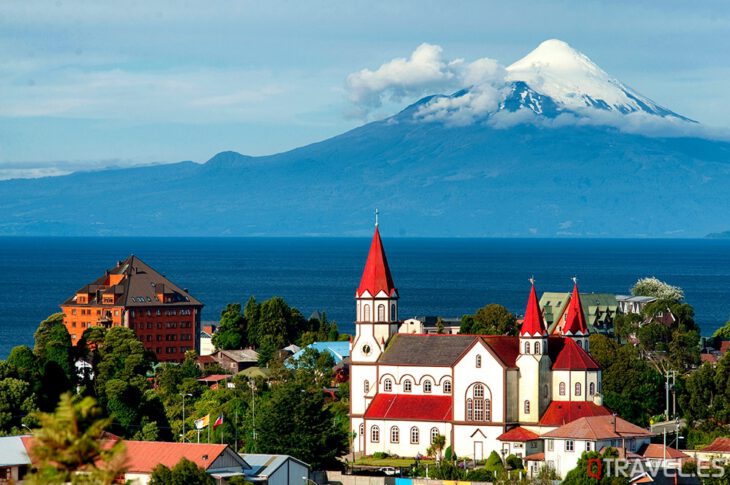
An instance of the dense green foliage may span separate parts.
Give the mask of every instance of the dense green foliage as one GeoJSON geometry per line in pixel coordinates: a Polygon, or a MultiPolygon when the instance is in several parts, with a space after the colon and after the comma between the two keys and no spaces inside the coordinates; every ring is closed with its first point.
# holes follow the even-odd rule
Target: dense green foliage
{"type": "Polygon", "coordinates": [[[602,389],[604,397],[604,404],[625,419],[641,425],[648,425],[650,418],[662,411],[664,404],[663,396],[664,382],[662,377],[655,368],[642,359],[638,349],[629,344],[622,345],[606,336],[594,333],[590,338],[591,355],[596,359],[603,369],[602,376],[602,389]]]}
{"type": "Polygon", "coordinates": [[[618,476],[608,476],[606,472],[606,467],[599,467],[596,463],[588,460],[600,460],[606,457],[613,457],[617,456],[614,450],[609,448],[602,454],[595,451],[587,452],[583,452],[575,468],[568,473],[561,484],[568,485],[628,485],[630,480],[626,477],[618,476]],[[595,476],[600,476],[600,479],[596,479],[595,476]],[[591,469],[589,474],[589,465],[591,469]]]}
{"type": "Polygon", "coordinates": [[[237,303],[227,305],[225,309],[221,312],[221,316],[218,328],[212,339],[213,345],[218,349],[228,350],[229,349],[241,349],[247,346],[248,340],[247,322],[241,311],[241,305],[237,303]]]}
{"type": "Polygon", "coordinates": [[[161,464],[154,469],[150,479],[150,485],[214,485],[215,481],[205,470],[199,467],[193,462],[185,458],[183,458],[171,469],[161,464]]]}
{"type": "Polygon", "coordinates": [[[490,304],[478,309],[474,315],[463,315],[460,329],[460,333],[465,334],[506,335],[517,335],[518,329],[516,316],[508,311],[504,306],[497,304],[490,304]]]}

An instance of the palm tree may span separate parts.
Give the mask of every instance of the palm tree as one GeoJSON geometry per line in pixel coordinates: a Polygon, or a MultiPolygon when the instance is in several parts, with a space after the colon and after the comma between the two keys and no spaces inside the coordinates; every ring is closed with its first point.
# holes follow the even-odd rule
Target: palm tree
{"type": "Polygon", "coordinates": [[[430,456],[436,456],[438,461],[441,462],[443,449],[445,448],[446,442],[446,437],[438,433],[433,439],[431,446],[428,448],[427,453],[430,456]]]}
{"type": "Polygon", "coordinates": [[[45,484],[66,483],[89,483],[110,484],[125,471],[126,453],[122,440],[116,439],[105,439],[105,428],[113,421],[109,418],[101,418],[101,411],[93,398],[87,397],[75,404],[70,393],[66,393],[61,396],[55,413],[38,413],[37,417],[41,426],[33,432],[30,454],[37,469],[35,473],[28,477],[29,483],[45,484]]]}

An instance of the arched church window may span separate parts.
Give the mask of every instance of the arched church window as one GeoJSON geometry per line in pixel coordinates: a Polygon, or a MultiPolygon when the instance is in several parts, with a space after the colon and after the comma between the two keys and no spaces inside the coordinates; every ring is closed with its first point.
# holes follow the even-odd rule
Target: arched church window
{"type": "Polygon", "coordinates": [[[524,412],[525,414],[529,414],[530,412],[530,402],[529,400],[525,400],[524,403],[524,412]]]}
{"type": "Polygon", "coordinates": [[[424,393],[431,393],[432,391],[432,384],[430,380],[427,379],[424,381],[423,388],[424,393]]]}
{"type": "Polygon", "coordinates": [[[452,392],[452,385],[451,381],[447,379],[447,380],[444,381],[443,388],[444,393],[449,394],[452,392]]]}
{"type": "Polygon", "coordinates": [[[384,381],[384,391],[387,392],[392,392],[392,380],[388,378],[387,377],[384,381]]]}
{"type": "Polygon", "coordinates": [[[359,436],[364,436],[365,430],[365,424],[363,423],[362,422],[359,426],[359,436]]]}
{"type": "Polygon", "coordinates": [[[477,368],[481,368],[482,363],[482,359],[481,355],[477,355],[476,358],[476,366],[477,368]]]}
{"type": "Polygon", "coordinates": [[[541,349],[540,342],[535,342],[534,347],[534,352],[535,354],[539,354],[541,353],[541,349]]]}
{"type": "Polygon", "coordinates": [[[397,320],[396,313],[396,306],[397,305],[393,304],[391,306],[391,321],[395,321],[397,320]]]}
{"type": "Polygon", "coordinates": [[[363,390],[365,394],[369,393],[370,387],[369,380],[364,380],[363,386],[363,390]]]}
{"type": "Polygon", "coordinates": [[[375,425],[371,427],[371,442],[374,443],[378,443],[380,434],[379,431],[379,427],[375,425]]]}
{"type": "Polygon", "coordinates": [[[466,420],[468,421],[472,421],[473,419],[473,399],[467,399],[466,404],[466,420]]]}
{"type": "Polygon", "coordinates": [[[491,400],[486,396],[484,384],[476,384],[468,390],[466,405],[466,421],[491,421],[491,400]]]}
{"type": "Polygon", "coordinates": [[[524,353],[526,354],[530,354],[530,344],[529,342],[525,342],[524,347],[524,353]]]}
{"type": "Polygon", "coordinates": [[[582,389],[581,388],[581,383],[577,382],[575,384],[575,395],[577,396],[581,396],[582,389]]]}
{"type": "Polygon", "coordinates": [[[559,385],[559,395],[561,396],[565,396],[566,391],[566,387],[565,382],[560,382],[559,385]]]}
{"type": "Polygon", "coordinates": [[[490,399],[485,399],[484,401],[485,415],[485,420],[487,421],[491,421],[491,403],[490,399]]]}
{"type": "Polygon", "coordinates": [[[474,386],[474,397],[477,398],[483,398],[484,396],[484,387],[480,384],[478,384],[474,386]]]}
{"type": "Polygon", "coordinates": [[[591,382],[589,385],[589,395],[591,396],[595,395],[595,384],[591,382]]]}
{"type": "Polygon", "coordinates": [[[378,306],[378,322],[382,322],[386,321],[385,306],[386,305],[381,304],[379,305],[378,306]]]}
{"type": "Polygon", "coordinates": [[[546,383],[543,387],[543,398],[548,398],[549,396],[549,387],[546,383]]]}
{"type": "Polygon", "coordinates": [[[579,347],[582,348],[583,348],[582,341],[580,340],[578,340],[576,341],[579,347]]]}
{"type": "Polygon", "coordinates": [[[390,432],[390,442],[395,444],[399,443],[399,428],[396,426],[392,426],[390,432]]]}
{"type": "Polygon", "coordinates": [[[411,428],[410,433],[410,443],[413,444],[419,444],[419,432],[418,428],[414,426],[414,427],[411,428]]]}
{"type": "Polygon", "coordinates": [[[370,306],[369,304],[365,304],[363,307],[363,321],[366,321],[364,322],[370,321],[370,306]]]}
{"type": "Polygon", "coordinates": [[[434,427],[435,428],[431,428],[430,433],[430,443],[433,444],[437,436],[440,434],[438,428],[434,427]]]}
{"type": "Polygon", "coordinates": [[[410,379],[406,379],[404,382],[403,387],[404,392],[411,392],[412,390],[412,383],[410,379]]]}

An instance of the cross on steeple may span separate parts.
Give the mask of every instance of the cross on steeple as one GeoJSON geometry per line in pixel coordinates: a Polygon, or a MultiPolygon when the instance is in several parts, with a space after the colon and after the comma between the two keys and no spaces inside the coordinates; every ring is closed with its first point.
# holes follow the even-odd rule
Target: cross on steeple
{"type": "Polygon", "coordinates": [[[533,287],[535,283],[535,279],[534,276],[532,276],[528,279],[532,286],[533,284],[533,287]]]}
{"type": "Polygon", "coordinates": [[[379,211],[376,207],[375,212],[375,226],[378,227],[379,223],[379,211]]]}

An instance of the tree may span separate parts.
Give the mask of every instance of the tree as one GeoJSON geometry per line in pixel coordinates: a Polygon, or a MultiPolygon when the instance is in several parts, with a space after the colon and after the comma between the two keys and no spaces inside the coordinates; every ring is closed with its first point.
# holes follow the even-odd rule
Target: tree
{"type": "Polygon", "coordinates": [[[462,318],[462,324],[459,333],[466,334],[501,335],[517,335],[517,317],[500,304],[490,304],[481,308],[472,316],[466,316],[462,318]]]}
{"type": "Polygon", "coordinates": [[[446,442],[446,437],[438,433],[433,439],[431,446],[428,448],[427,453],[430,456],[434,456],[440,462],[442,459],[442,455],[446,442]]]}
{"type": "Polygon", "coordinates": [[[37,464],[37,472],[28,477],[30,483],[83,483],[110,484],[124,472],[125,450],[122,440],[108,444],[104,439],[104,430],[110,423],[110,419],[101,418],[102,412],[93,398],[87,397],[75,404],[70,393],[62,394],[55,413],[39,413],[38,417],[41,427],[33,432],[33,444],[30,452],[37,464]]]}
{"type": "Polygon", "coordinates": [[[311,464],[314,469],[326,469],[330,466],[339,467],[338,458],[348,450],[348,433],[338,426],[332,426],[335,417],[329,409],[325,407],[325,395],[322,388],[316,385],[314,380],[304,373],[298,373],[295,378],[274,385],[269,398],[257,407],[257,443],[259,452],[268,453],[288,454],[311,464]]]}
{"type": "Polygon", "coordinates": [[[436,333],[439,334],[443,334],[445,329],[444,323],[441,317],[439,317],[437,318],[436,327],[436,333]]]}
{"type": "Polygon", "coordinates": [[[684,299],[684,293],[682,289],[664,282],[654,277],[646,277],[638,280],[630,290],[632,295],[637,296],[644,296],[670,300],[678,302],[684,299]]]}
{"type": "Polygon", "coordinates": [[[150,485],[214,485],[215,481],[203,468],[199,467],[193,462],[185,458],[183,458],[171,469],[161,464],[154,469],[150,479],[150,485]]]}
{"type": "Polygon", "coordinates": [[[61,394],[71,389],[75,378],[75,371],[71,338],[63,322],[63,313],[55,313],[40,323],[34,335],[35,343],[33,352],[37,358],[40,369],[41,390],[38,396],[39,405],[41,409],[48,411],[53,409],[61,394]]]}
{"type": "Polygon", "coordinates": [[[488,457],[485,464],[485,470],[492,472],[496,476],[501,475],[505,470],[502,460],[497,452],[493,450],[488,457]]]}
{"type": "Polygon", "coordinates": [[[241,304],[228,304],[225,309],[221,312],[221,316],[219,328],[213,336],[212,341],[213,345],[218,349],[228,350],[231,349],[240,349],[245,347],[248,343],[248,331],[245,318],[241,312],[241,304]]]}
{"type": "Polygon", "coordinates": [[[614,458],[616,455],[615,450],[608,448],[603,455],[597,451],[583,452],[575,468],[568,473],[562,483],[566,485],[592,485],[596,484],[607,485],[629,485],[629,478],[621,476],[608,476],[606,467],[598,463],[605,458],[614,458]],[[597,475],[601,479],[595,479],[597,475]]]}
{"type": "Polygon", "coordinates": [[[730,340],[730,321],[727,321],[724,326],[719,328],[714,332],[712,336],[715,341],[723,341],[730,340]]]}

